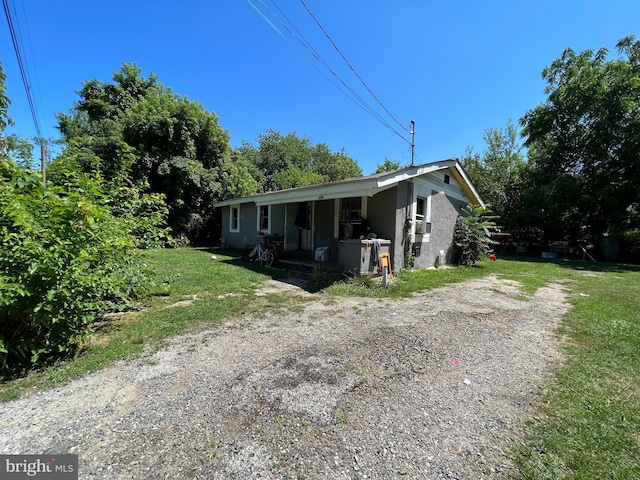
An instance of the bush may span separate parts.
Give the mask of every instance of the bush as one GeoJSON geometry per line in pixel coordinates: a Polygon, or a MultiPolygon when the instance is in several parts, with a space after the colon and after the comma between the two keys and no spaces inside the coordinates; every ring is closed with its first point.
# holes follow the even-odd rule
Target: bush
{"type": "Polygon", "coordinates": [[[466,206],[463,210],[463,214],[457,217],[454,235],[454,241],[456,248],[456,262],[458,265],[471,266],[475,266],[478,261],[493,251],[492,245],[499,243],[491,239],[490,235],[499,231],[492,219],[498,218],[492,215],[490,210],[479,207],[466,206]]]}
{"type": "Polygon", "coordinates": [[[117,192],[104,192],[99,178],[77,177],[64,187],[45,187],[34,173],[9,160],[0,159],[0,370],[5,377],[62,355],[72,353],[83,340],[97,315],[133,299],[146,282],[146,274],[139,266],[134,230],[155,231],[152,225],[136,225],[131,216],[113,216],[110,197],[118,196],[117,192]]]}

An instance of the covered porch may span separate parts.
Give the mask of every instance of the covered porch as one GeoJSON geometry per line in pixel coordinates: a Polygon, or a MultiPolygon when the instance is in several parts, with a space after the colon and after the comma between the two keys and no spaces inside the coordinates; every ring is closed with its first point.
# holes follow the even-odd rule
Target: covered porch
{"type": "Polygon", "coordinates": [[[379,253],[390,253],[391,241],[377,238],[371,233],[367,215],[368,197],[347,197],[324,200],[304,201],[257,207],[270,210],[270,219],[261,225],[267,233],[263,237],[266,247],[273,247],[282,263],[294,263],[312,265],[320,263],[363,274],[375,273],[379,253]]]}

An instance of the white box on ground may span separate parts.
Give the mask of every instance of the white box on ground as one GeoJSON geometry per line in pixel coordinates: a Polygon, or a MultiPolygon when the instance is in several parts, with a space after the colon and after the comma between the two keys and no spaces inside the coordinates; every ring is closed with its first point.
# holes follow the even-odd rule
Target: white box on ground
{"type": "Polygon", "coordinates": [[[327,247],[319,247],[315,249],[315,261],[321,261],[323,262],[328,260],[328,252],[329,248],[327,247]]]}

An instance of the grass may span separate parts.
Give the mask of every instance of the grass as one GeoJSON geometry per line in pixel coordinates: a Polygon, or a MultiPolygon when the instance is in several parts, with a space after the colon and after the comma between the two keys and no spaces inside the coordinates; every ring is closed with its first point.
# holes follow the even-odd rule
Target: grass
{"type": "Polygon", "coordinates": [[[347,424],[349,421],[349,415],[352,409],[352,405],[344,403],[336,407],[335,414],[336,419],[340,423],[347,424]]]}
{"type": "Polygon", "coordinates": [[[413,293],[427,289],[440,287],[449,283],[461,282],[473,278],[479,278],[494,272],[491,265],[483,263],[475,268],[443,268],[436,270],[429,270],[403,271],[395,273],[393,278],[388,287],[383,286],[380,278],[374,279],[365,276],[350,278],[331,285],[323,290],[327,293],[340,296],[354,296],[390,298],[408,297],[413,293]]]}
{"type": "Polygon", "coordinates": [[[516,456],[523,478],[584,479],[600,478],[619,479],[640,479],[640,357],[640,271],[636,268],[617,268],[604,265],[593,271],[583,271],[573,277],[572,290],[583,295],[576,297],[573,309],[566,315],[560,332],[568,339],[566,348],[567,360],[557,372],[556,381],[541,403],[539,416],[543,420],[530,422],[527,427],[528,435],[525,443],[516,449],[516,456]]]}
{"type": "MultiPolygon", "coordinates": [[[[525,439],[510,449],[524,479],[605,478],[617,479],[640,478],[640,301],[640,268],[626,265],[513,257],[500,259],[496,262],[483,261],[475,268],[425,270],[399,273],[389,288],[359,278],[326,287],[325,305],[339,304],[334,296],[351,295],[400,298],[419,291],[493,274],[502,278],[521,282],[524,297],[552,282],[562,282],[571,292],[573,308],[564,318],[559,333],[565,347],[566,359],[541,399],[536,418],[525,425],[525,439]]],[[[300,301],[275,295],[255,299],[254,293],[259,283],[284,273],[251,264],[242,264],[237,252],[203,249],[177,249],[150,251],[145,259],[156,271],[155,285],[140,304],[148,309],[102,324],[76,357],[22,378],[0,384],[0,400],[11,400],[37,389],[46,388],[112,364],[115,360],[137,358],[144,352],[158,348],[171,336],[214,327],[227,318],[252,312],[259,314],[269,309],[277,311],[300,311],[300,301]],[[181,307],[168,307],[184,299],[193,302],[181,307]]],[[[348,422],[349,408],[341,405],[336,411],[336,419],[342,423],[348,422]]]]}
{"type": "MultiPolygon", "coordinates": [[[[273,308],[271,303],[260,303],[254,300],[254,290],[266,279],[281,276],[282,272],[252,264],[243,264],[239,252],[214,250],[217,260],[213,260],[211,249],[156,249],[147,252],[145,260],[155,271],[155,285],[141,301],[140,307],[145,307],[146,311],[132,313],[116,320],[96,323],[96,330],[75,357],[0,385],[0,401],[9,401],[31,392],[52,387],[109,365],[118,360],[132,359],[140,356],[145,349],[158,349],[164,340],[173,336],[212,327],[233,316],[273,308]],[[194,301],[189,306],[167,308],[184,299],[194,301]]],[[[277,305],[282,306],[287,301],[280,299],[277,305]]]]}

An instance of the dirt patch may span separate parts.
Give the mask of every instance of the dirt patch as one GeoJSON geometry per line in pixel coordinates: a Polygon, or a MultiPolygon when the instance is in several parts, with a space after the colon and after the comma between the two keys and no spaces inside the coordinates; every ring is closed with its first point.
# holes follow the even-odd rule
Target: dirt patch
{"type": "Polygon", "coordinates": [[[518,436],[520,422],[532,415],[532,406],[553,365],[561,359],[554,331],[562,314],[568,310],[567,294],[561,285],[549,285],[532,296],[523,295],[516,283],[489,277],[393,300],[315,297],[302,303],[305,310],[229,321],[221,330],[174,338],[168,348],[135,362],[122,363],[54,390],[0,406],[0,444],[2,453],[78,453],[82,478],[432,478],[478,479],[513,476],[514,469],[504,451],[506,443],[518,436]]]}
{"type": "Polygon", "coordinates": [[[197,300],[198,296],[196,295],[190,295],[188,299],[178,301],[174,303],[168,305],[164,308],[175,308],[186,307],[191,305],[197,300]]]}

